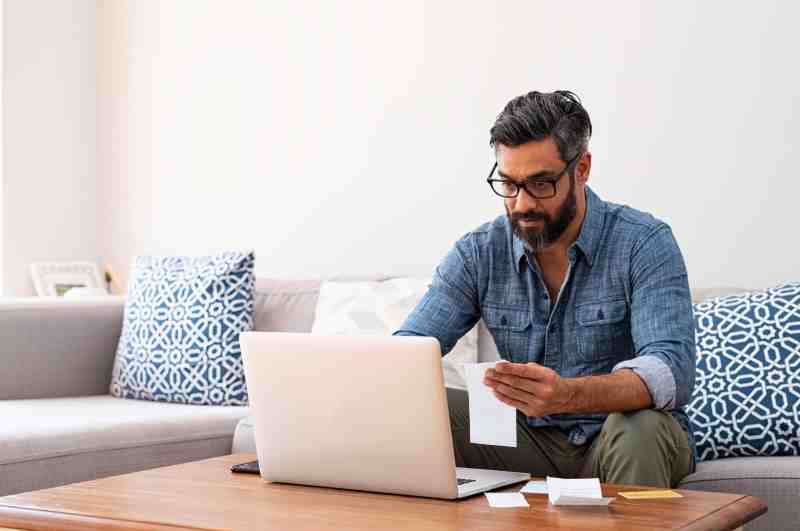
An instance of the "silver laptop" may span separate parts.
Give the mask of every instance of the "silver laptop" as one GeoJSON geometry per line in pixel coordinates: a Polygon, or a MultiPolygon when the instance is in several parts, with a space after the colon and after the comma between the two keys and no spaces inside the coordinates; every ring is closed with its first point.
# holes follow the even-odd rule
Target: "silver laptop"
{"type": "Polygon", "coordinates": [[[460,498],[529,479],[530,474],[456,467],[438,341],[431,337],[334,336],[300,333],[246,332],[240,338],[251,409],[255,422],[255,440],[261,477],[269,481],[448,499],[460,498]]]}

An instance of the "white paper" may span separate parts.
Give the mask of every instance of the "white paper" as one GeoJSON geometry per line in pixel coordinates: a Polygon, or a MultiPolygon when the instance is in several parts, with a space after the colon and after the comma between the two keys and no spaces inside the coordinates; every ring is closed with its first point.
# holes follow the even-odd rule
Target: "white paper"
{"type": "Polygon", "coordinates": [[[484,493],[491,507],[499,508],[522,507],[529,507],[529,505],[523,494],[519,493],[484,493]]]}
{"type": "Polygon", "coordinates": [[[520,491],[521,493],[542,494],[548,494],[547,481],[536,480],[534,481],[529,481],[520,491]]]}
{"type": "Polygon", "coordinates": [[[547,477],[547,486],[549,502],[553,505],[568,506],[566,505],[578,506],[606,506],[615,498],[603,498],[600,483],[598,478],[581,479],[565,479],[561,478],[547,477]]]}
{"type": "Polygon", "coordinates": [[[486,370],[494,367],[497,362],[485,362],[473,364],[464,364],[468,394],[470,426],[470,442],[474,444],[480,444],[513,447],[517,447],[516,409],[499,401],[494,395],[491,389],[483,383],[486,370]]]}

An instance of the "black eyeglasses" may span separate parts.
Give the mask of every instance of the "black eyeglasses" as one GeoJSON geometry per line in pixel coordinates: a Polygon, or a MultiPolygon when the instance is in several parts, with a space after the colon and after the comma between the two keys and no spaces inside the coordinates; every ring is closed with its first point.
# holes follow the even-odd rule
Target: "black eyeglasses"
{"type": "Polygon", "coordinates": [[[529,195],[537,199],[547,199],[555,196],[557,192],[556,184],[567,171],[570,167],[580,156],[583,152],[579,151],[571,160],[567,162],[563,170],[556,175],[547,179],[537,180],[527,183],[517,183],[508,179],[491,179],[497,167],[496,161],[486,180],[495,194],[504,198],[514,198],[519,195],[520,189],[524,189],[529,195]]]}

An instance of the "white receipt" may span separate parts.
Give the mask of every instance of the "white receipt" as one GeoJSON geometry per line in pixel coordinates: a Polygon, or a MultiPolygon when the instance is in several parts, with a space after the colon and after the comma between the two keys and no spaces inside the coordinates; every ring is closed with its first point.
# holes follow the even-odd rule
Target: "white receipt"
{"type": "Polygon", "coordinates": [[[529,481],[520,491],[521,493],[544,494],[548,494],[547,481],[535,480],[533,481],[529,481]]]}
{"type": "Polygon", "coordinates": [[[549,502],[553,505],[607,506],[614,498],[603,498],[600,483],[598,478],[582,479],[567,479],[547,477],[547,486],[549,502]]]}
{"type": "Polygon", "coordinates": [[[499,508],[520,507],[529,507],[529,505],[523,494],[519,493],[484,493],[491,507],[499,508]]]}
{"type": "Polygon", "coordinates": [[[494,395],[491,389],[483,383],[486,370],[494,367],[497,362],[485,362],[473,364],[464,364],[468,394],[470,427],[470,442],[474,444],[480,444],[513,447],[517,447],[516,409],[501,402],[494,395]]]}

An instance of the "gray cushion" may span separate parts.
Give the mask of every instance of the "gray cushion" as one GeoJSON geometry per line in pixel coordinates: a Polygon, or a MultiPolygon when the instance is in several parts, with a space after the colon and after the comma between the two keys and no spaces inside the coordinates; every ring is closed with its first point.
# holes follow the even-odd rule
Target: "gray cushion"
{"type": "Polygon", "coordinates": [[[707,299],[712,298],[744,293],[748,291],[747,289],[739,287],[712,287],[708,288],[696,288],[691,290],[692,303],[702,302],[707,299]]]}
{"type": "Polygon", "coordinates": [[[120,334],[124,304],[124,297],[106,297],[84,300],[42,297],[4,300],[0,302],[0,400],[14,399],[107,394],[115,352],[120,334]]]}
{"type": "Polygon", "coordinates": [[[254,331],[299,332],[311,332],[321,281],[317,280],[286,280],[256,279],[254,310],[254,331]]]}
{"type": "Polygon", "coordinates": [[[230,453],[232,437],[236,425],[248,412],[248,407],[212,406],[198,406],[123,399],[104,395],[100,396],[0,401],[0,481],[0,496],[8,494],[149,468],[230,453]]]}
{"type": "Polygon", "coordinates": [[[778,457],[744,457],[720,459],[698,463],[696,472],[684,478],[679,487],[683,489],[737,493],[755,496],[767,503],[769,512],[745,527],[748,531],[765,530],[797,529],[800,522],[800,506],[797,502],[800,491],[800,457],[792,456],[778,457]]]}

